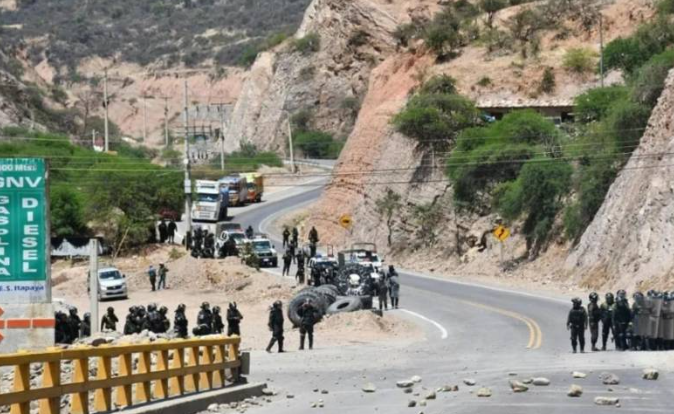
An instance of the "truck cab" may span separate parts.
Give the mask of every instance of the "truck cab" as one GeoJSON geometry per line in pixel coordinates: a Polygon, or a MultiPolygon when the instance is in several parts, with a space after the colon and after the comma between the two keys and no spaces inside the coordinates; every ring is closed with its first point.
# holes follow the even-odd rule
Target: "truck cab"
{"type": "Polygon", "coordinates": [[[217,222],[226,219],[228,212],[229,198],[228,196],[229,192],[227,186],[217,181],[196,180],[196,199],[193,204],[192,209],[192,218],[196,221],[217,222]]]}
{"type": "Polygon", "coordinates": [[[240,174],[245,177],[247,182],[247,202],[254,203],[261,202],[264,191],[264,180],[263,176],[259,173],[245,173],[247,174],[240,174]]]}
{"type": "Polygon", "coordinates": [[[219,183],[228,187],[229,205],[234,206],[243,206],[248,200],[248,189],[246,177],[242,176],[238,174],[228,176],[224,177],[219,180],[219,183]]]}

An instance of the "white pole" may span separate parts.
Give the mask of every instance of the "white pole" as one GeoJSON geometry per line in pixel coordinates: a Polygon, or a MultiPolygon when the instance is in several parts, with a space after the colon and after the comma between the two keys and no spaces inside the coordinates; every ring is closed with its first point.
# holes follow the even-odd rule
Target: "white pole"
{"type": "Polygon", "coordinates": [[[221,170],[224,171],[225,169],[225,134],[224,107],[221,107],[222,112],[221,113],[221,145],[220,152],[221,170]]]}
{"type": "Polygon", "coordinates": [[[603,14],[600,13],[599,19],[600,31],[600,69],[601,83],[601,87],[604,87],[604,51],[603,28],[603,14]]]}
{"type": "Polygon", "coordinates": [[[293,145],[292,129],[290,116],[288,116],[288,122],[287,120],[288,125],[289,145],[290,162],[291,168],[291,172],[295,172],[294,154],[293,145]]]}
{"type": "Polygon", "coordinates": [[[95,145],[96,134],[96,130],[94,129],[92,129],[92,149],[94,149],[95,145]]]}
{"type": "Polygon", "coordinates": [[[191,209],[191,182],[189,172],[189,166],[190,162],[189,157],[189,152],[188,109],[188,84],[186,78],[184,84],[184,122],[185,132],[184,145],[185,157],[184,161],[185,183],[185,203],[187,228],[186,233],[191,233],[192,224],[191,209]]]}
{"type": "Polygon", "coordinates": [[[169,142],[169,137],[168,116],[168,98],[166,97],[164,98],[165,102],[164,114],[165,116],[164,122],[165,134],[165,147],[168,148],[169,142]]]}
{"type": "Polygon", "coordinates": [[[109,104],[108,99],[108,91],[107,82],[108,78],[107,69],[106,67],[104,74],[104,148],[105,152],[109,152],[109,128],[108,121],[109,117],[108,112],[108,108],[109,104]]]}
{"type": "Polygon", "coordinates": [[[147,111],[146,96],[144,93],[143,98],[143,142],[147,142],[147,111]]]}
{"type": "Polygon", "coordinates": [[[90,295],[90,303],[91,325],[91,333],[93,334],[99,332],[98,317],[98,240],[94,238],[90,240],[90,271],[89,281],[90,295]]]}

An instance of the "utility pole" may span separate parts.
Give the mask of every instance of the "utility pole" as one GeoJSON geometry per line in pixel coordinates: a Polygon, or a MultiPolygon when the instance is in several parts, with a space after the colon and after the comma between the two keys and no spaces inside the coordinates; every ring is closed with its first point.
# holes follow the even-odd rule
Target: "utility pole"
{"type": "Polygon", "coordinates": [[[599,14],[600,40],[600,77],[601,87],[604,87],[604,49],[603,26],[603,14],[601,13],[599,14]]]}
{"type": "Polygon", "coordinates": [[[184,149],[185,153],[184,166],[184,171],[185,175],[184,182],[185,197],[186,221],[187,225],[186,234],[191,234],[192,225],[191,208],[191,183],[189,171],[190,166],[189,153],[189,136],[188,129],[189,125],[188,88],[187,78],[184,81],[184,126],[185,130],[184,149]]]}
{"type": "Polygon", "coordinates": [[[221,111],[221,126],[220,133],[221,145],[220,152],[221,170],[224,171],[225,169],[225,111],[223,106],[220,107],[221,111]]]}
{"type": "Polygon", "coordinates": [[[294,155],[293,144],[292,128],[291,124],[291,120],[290,116],[288,116],[287,123],[288,128],[289,144],[289,150],[290,158],[291,172],[294,173],[295,171],[294,155]]]}
{"type": "Polygon", "coordinates": [[[164,109],[164,126],[165,132],[164,130],[165,136],[165,147],[168,148],[169,144],[169,137],[168,116],[169,111],[168,106],[168,97],[164,97],[165,104],[164,109]]]}
{"type": "Polygon", "coordinates": [[[91,238],[89,245],[90,249],[89,258],[90,265],[89,276],[90,309],[91,320],[90,324],[91,334],[93,335],[99,331],[98,318],[98,289],[99,291],[98,282],[98,240],[95,238],[91,238]]]}
{"type": "Polygon", "coordinates": [[[92,149],[95,149],[96,141],[96,130],[94,129],[92,129],[92,149]]]}
{"type": "Polygon", "coordinates": [[[147,106],[146,101],[147,103],[147,97],[145,93],[143,95],[143,142],[147,142],[147,106]]]}
{"type": "Polygon", "coordinates": [[[108,72],[107,67],[104,72],[104,151],[107,152],[109,151],[109,141],[108,108],[109,104],[108,99],[108,89],[107,85],[108,77],[108,72]]]}

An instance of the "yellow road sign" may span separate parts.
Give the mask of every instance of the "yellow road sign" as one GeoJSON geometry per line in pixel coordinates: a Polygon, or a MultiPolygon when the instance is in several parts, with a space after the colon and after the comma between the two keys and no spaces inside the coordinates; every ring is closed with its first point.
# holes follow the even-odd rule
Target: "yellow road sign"
{"type": "Polygon", "coordinates": [[[347,214],[345,214],[340,217],[339,222],[342,227],[346,229],[350,229],[352,227],[353,223],[351,216],[347,214]]]}
{"type": "Polygon", "coordinates": [[[503,242],[510,237],[510,230],[505,227],[501,225],[499,225],[493,232],[493,234],[496,238],[502,242],[503,242]]]}

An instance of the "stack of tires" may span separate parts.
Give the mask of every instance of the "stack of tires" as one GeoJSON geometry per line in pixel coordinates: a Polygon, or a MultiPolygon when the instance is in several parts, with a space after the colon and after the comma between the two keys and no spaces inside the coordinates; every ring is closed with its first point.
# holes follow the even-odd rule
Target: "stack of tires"
{"type": "Polygon", "coordinates": [[[308,300],[317,310],[321,319],[326,314],[328,309],[336,300],[339,294],[339,291],[335,285],[323,285],[317,288],[311,287],[307,287],[299,291],[295,297],[289,302],[287,314],[294,326],[299,326],[301,322],[302,316],[301,306],[308,300]]]}

